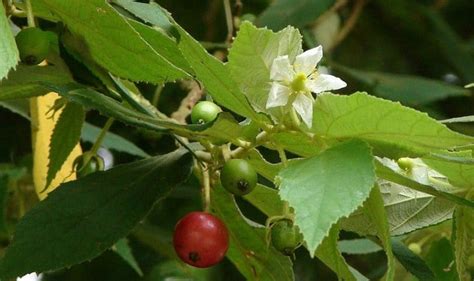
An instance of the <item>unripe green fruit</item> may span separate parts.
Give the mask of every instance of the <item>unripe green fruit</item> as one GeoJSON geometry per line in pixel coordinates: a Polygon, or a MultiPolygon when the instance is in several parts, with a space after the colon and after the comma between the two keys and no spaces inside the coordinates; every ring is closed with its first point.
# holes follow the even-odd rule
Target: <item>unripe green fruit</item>
{"type": "Polygon", "coordinates": [[[414,253],[418,255],[420,255],[422,251],[422,249],[420,245],[421,244],[415,243],[410,243],[408,246],[409,249],[414,253]]]}
{"type": "Polygon", "coordinates": [[[240,159],[233,159],[228,161],[227,161],[222,169],[220,176],[221,183],[224,188],[228,191],[235,195],[241,196],[250,193],[255,187],[257,183],[258,178],[257,174],[255,170],[246,160],[240,159]]]}
{"type": "Polygon", "coordinates": [[[273,246],[279,251],[283,254],[288,256],[292,255],[295,250],[300,246],[303,240],[303,236],[300,233],[298,227],[294,225],[292,221],[285,219],[277,222],[272,226],[271,231],[271,241],[273,246]]]}
{"type": "Polygon", "coordinates": [[[191,120],[193,124],[203,124],[211,122],[216,119],[218,114],[222,111],[221,108],[212,102],[208,101],[204,101],[197,103],[193,108],[191,114],[191,120]]]}
{"type": "Polygon", "coordinates": [[[397,161],[398,166],[403,170],[408,171],[408,172],[412,170],[413,169],[415,165],[413,161],[409,158],[399,158],[397,161]]]}
{"type": "Polygon", "coordinates": [[[44,60],[48,54],[50,45],[48,38],[45,32],[38,28],[32,27],[21,30],[17,35],[15,39],[19,52],[21,61],[25,64],[34,65],[38,64],[44,60]]]}
{"type": "Polygon", "coordinates": [[[80,178],[95,172],[104,170],[104,160],[100,157],[90,152],[85,152],[85,153],[77,157],[74,162],[74,167],[76,171],[77,178],[80,178]]]}

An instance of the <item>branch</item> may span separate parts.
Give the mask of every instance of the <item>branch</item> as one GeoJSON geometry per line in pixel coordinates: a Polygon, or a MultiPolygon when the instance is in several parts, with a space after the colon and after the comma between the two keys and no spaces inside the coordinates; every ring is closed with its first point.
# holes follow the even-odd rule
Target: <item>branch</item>
{"type": "Polygon", "coordinates": [[[179,107],[176,111],[171,114],[171,118],[176,120],[182,124],[186,124],[186,119],[191,113],[192,109],[196,103],[200,100],[203,94],[203,90],[197,82],[193,80],[189,80],[183,82],[185,86],[189,91],[187,95],[181,102],[179,107]]]}

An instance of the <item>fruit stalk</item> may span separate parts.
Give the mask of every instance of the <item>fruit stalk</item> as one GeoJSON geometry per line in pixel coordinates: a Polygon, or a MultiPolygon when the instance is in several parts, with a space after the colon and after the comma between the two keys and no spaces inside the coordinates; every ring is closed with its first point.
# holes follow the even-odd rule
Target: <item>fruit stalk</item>
{"type": "Polygon", "coordinates": [[[31,3],[31,0],[26,0],[25,3],[26,5],[27,21],[29,27],[35,27],[35,23],[34,16],[31,3]]]}

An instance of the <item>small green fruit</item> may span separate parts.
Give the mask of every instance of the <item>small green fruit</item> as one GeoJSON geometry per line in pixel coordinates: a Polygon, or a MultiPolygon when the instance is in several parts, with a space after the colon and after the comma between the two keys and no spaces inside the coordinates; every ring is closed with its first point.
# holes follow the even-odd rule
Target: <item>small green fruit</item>
{"type": "Polygon", "coordinates": [[[80,178],[95,172],[104,170],[104,160],[100,157],[95,154],[93,154],[90,152],[86,152],[76,158],[74,162],[74,169],[75,167],[77,177],[80,178]]]}
{"type": "Polygon", "coordinates": [[[271,241],[273,246],[284,255],[291,256],[296,249],[300,246],[303,240],[303,236],[300,233],[298,227],[294,225],[292,221],[285,219],[279,221],[272,225],[271,232],[271,241]]]}
{"type": "Polygon", "coordinates": [[[34,65],[38,64],[44,60],[48,54],[50,45],[48,38],[45,32],[38,28],[32,27],[21,30],[17,35],[15,39],[19,52],[21,61],[25,64],[34,65]]]}
{"type": "Polygon", "coordinates": [[[422,251],[422,249],[420,245],[421,244],[415,243],[410,243],[408,246],[409,249],[414,253],[418,255],[420,255],[422,251]]]}
{"type": "Polygon", "coordinates": [[[191,114],[191,120],[193,124],[203,124],[211,122],[216,119],[218,114],[222,111],[221,108],[212,102],[208,101],[204,101],[197,103],[193,108],[191,114]]]}
{"type": "Polygon", "coordinates": [[[220,175],[221,184],[225,189],[235,195],[241,196],[250,193],[255,187],[257,183],[258,178],[257,174],[255,170],[246,160],[240,159],[232,159],[225,163],[220,175]]]}

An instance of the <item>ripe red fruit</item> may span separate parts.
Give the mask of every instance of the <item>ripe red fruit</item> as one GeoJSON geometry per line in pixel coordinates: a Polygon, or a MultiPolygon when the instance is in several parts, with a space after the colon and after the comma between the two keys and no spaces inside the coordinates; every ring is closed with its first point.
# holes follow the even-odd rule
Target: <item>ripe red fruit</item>
{"type": "Polygon", "coordinates": [[[186,263],[195,267],[204,268],[212,266],[220,262],[224,257],[228,248],[229,242],[229,236],[228,231],[224,223],[216,217],[208,213],[202,212],[191,212],[185,216],[176,224],[173,238],[173,242],[175,250],[180,259],[186,263]]]}

